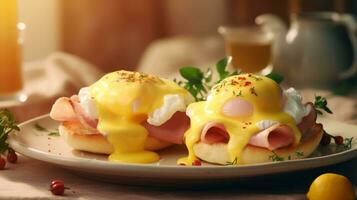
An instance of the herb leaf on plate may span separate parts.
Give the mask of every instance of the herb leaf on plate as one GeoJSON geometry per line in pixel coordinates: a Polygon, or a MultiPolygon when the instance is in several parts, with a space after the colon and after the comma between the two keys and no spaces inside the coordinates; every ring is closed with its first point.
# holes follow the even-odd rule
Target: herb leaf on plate
{"type": "Polygon", "coordinates": [[[226,162],[227,167],[229,165],[237,165],[238,159],[236,156],[234,160],[230,162],[226,162]]]}
{"type": "Polygon", "coordinates": [[[273,151],[271,152],[274,153],[270,156],[268,157],[274,162],[284,161],[284,157],[282,157],[275,153],[277,152],[273,151]]]}
{"type": "Polygon", "coordinates": [[[352,137],[348,138],[345,138],[344,141],[343,145],[344,145],[345,150],[348,150],[352,148],[352,143],[354,138],[352,137]]]}
{"type": "Polygon", "coordinates": [[[37,123],[33,125],[35,126],[34,127],[37,131],[46,132],[48,133],[48,136],[60,136],[59,130],[58,129],[50,130],[37,123]]]}
{"type": "Polygon", "coordinates": [[[58,130],[54,130],[50,132],[49,131],[48,136],[60,136],[60,134],[58,130]]]}
{"type": "Polygon", "coordinates": [[[48,132],[48,130],[39,124],[37,122],[34,126],[36,130],[46,132],[48,132]]]}

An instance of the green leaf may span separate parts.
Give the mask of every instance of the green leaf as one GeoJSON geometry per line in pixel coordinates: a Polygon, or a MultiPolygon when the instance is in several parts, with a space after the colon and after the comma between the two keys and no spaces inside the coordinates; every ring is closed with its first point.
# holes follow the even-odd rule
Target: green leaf
{"type": "Polygon", "coordinates": [[[199,69],[191,66],[187,66],[180,69],[180,73],[182,77],[189,81],[189,82],[198,83],[202,82],[203,76],[203,72],[199,69]]]}
{"type": "Polygon", "coordinates": [[[272,161],[276,162],[280,161],[284,161],[284,157],[282,157],[275,153],[277,152],[273,151],[271,152],[274,153],[270,156],[269,157],[272,161]]]}
{"type": "Polygon", "coordinates": [[[218,61],[216,65],[216,69],[220,76],[221,77],[226,75],[227,74],[226,69],[228,62],[228,58],[226,57],[218,61]]]}
{"type": "Polygon", "coordinates": [[[273,80],[277,83],[280,84],[284,79],[285,78],[281,75],[277,73],[273,72],[272,72],[269,74],[265,76],[273,80]]]}
{"type": "Polygon", "coordinates": [[[34,128],[39,131],[46,132],[48,132],[48,130],[39,124],[37,122],[35,125],[34,123],[34,128]]]}
{"type": "Polygon", "coordinates": [[[60,136],[60,134],[58,130],[55,130],[50,132],[49,131],[48,136],[60,136]]]}
{"type": "Polygon", "coordinates": [[[327,106],[327,101],[325,97],[319,96],[315,96],[314,106],[317,111],[318,114],[322,114],[321,110],[323,110],[328,113],[333,114],[333,113],[327,106]]]}
{"type": "Polygon", "coordinates": [[[193,66],[188,66],[184,67],[179,70],[180,74],[185,80],[181,81],[173,80],[178,84],[185,89],[194,97],[196,101],[200,101],[205,100],[208,94],[208,91],[212,88],[214,84],[218,83],[227,77],[239,74],[240,72],[236,70],[232,72],[226,70],[227,65],[230,61],[231,58],[224,58],[217,62],[216,69],[219,75],[219,81],[212,81],[212,71],[209,67],[204,74],[200,69],[193,66]]]}

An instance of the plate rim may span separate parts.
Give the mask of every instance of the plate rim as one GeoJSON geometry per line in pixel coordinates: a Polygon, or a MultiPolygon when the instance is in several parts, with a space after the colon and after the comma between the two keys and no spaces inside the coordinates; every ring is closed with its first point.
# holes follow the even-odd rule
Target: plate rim
{"type": "MultiPolygon", "coordinates": [[[[263,168],[275,169],[265,173],[256,173],[256,175],[264,175],[277,173],[311,169],[339,163],[352,159],[357,156],[357,146],[348,150],[332,154],[316,157],[293,160],[288,160],[275,162],[251,164],[247,165],[227,166],[215,165],[217,166],[190,166],[168,165],[142,164],[120,163],[114,163],[107,161],[78,157],[67,157],[60,155],[55,155],[24,145],[15,138],[21,131],[19,132],[12,132],[9,136],[8,142],[13,149],[24,156],[37,160],[57,165],[66,168],[78,168],[88,170],[94,170],[99,168],[103,170],[116,171],[120,170],[127,171],[138,171],[136,170],[151,172],[159,171],[167,173],[177,173],[178,169],[190,175],[190,177],[198,172],[213,172],[219,174],[219,172],[224,173],[231,174],[234,172],[240,171],[239,176],[240,177],[247,171],[261,170],[263,168]],[[292,166],[295,164],[303,165],[292,170],[285,166],[292,166]],[[326,162],[316,162],[324,158],[326,162]],[[79,163],[81,167],[77,167],[79,163]]],[[[23,122],[19,124],[20,128],[39,120],[49,118],[49,114],[46,114],[39,116],[23,122]]],[[[357,125],[349,124],[337,121],[338,120],[331,120],[335,123],[340,123],[345,125],[349,125],[357,127],[357,125]]],[[[251,176],[248,173],[247,176],[251,176]]]]}

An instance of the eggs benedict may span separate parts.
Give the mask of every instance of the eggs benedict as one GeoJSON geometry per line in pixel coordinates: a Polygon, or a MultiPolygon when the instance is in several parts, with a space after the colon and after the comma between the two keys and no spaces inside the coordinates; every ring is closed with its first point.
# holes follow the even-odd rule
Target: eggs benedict
{"type": "Polygon", "coordinates": [[[316,124],[316,112],[311,102],[303,105],[301,96],[295,89],[291,88],[284,91],[276,82],[267,77],[250,74],[242,74],[229,77],[214,86],[211,90],[206,101],[197,102],[189,105],[186,112],[189,117],[191,122],[190,127],[184,135],[188,153],[187,157],[182,158],[178,160],[178,164],[192,165],[193,162],[199,159],[212,163],[221,164],[248,164],[272,161],[272,155],[277,155],[282,158],[287,159],[291,159],[302,158],[310,155],[318,145],[321,139],[323,132],[321,124],[316,124]]]}
{"type": "Polygon", "coordinates": [[[78,94],[71,97],[61,97],[54,104],[50,113],[50,117],[55,120],[62,122],[59,128],[60,133],[65,139],[69,145],[76,149],[95,153],[110,154],[108,158],[111,161],[115,161],[129,163],[151,163],[159,160],[159,155],[153,151],[164,148],[173,144],[181,144],[183,140],[183,134],[189,125],[189,119],[185,113],[187,105],[193,100],[191,95],[185,90],[172,81],[141,73],[121,70],[104,75],[102,78],[90,86],[81,89],[78,94]]]}

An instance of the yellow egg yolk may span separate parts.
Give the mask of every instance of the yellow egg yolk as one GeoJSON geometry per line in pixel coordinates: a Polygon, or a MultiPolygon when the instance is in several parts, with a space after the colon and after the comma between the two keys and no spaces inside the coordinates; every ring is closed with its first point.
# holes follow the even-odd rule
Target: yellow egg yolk
{"type": "Polygon", "coordinates": [[[174,94],[187,95],[187,91],[171,81],[148,75],[137,72],[122,71],[110,73],[104,76],[90,87],[90,96],[94,99],[99,116],[97,130],[107,135],[108,142],[113,146],[114,152],[107,158],[112,161],[131,163],[151,163],[159,160],[159,156],[154,152],[145,150],[144,146],[148,136],[148,131],[140,124],[148,118],[148,114],[161,106],[164,96],[168,94],[174,94]]]}
{"type": "Polygon", "coordinates": [[[301,134],[293,118],[282,110],[284,102],[282,91],[279,85],[269,78],[250,74],[243,74],[230,77],[225,79],[213,87],[206,101],[197,102],[189,105],[187,109],[191,120],[191,125],[185,134],[185,141],[188,151],[188,156],[178,160],[178,164],[190,165],[197,159],[194,153],[193,146],[200,141],[202,129],[208,122],[217,122],[223,125],[229,135],[229,140],[227,146],[231,162],[237,160],[238,165],[240,162],[240,155],[252,136],[260,131],[255,122],[268,119],[276,121],[282,124],[288,125],[294,133],[295,138],[293,145],[297,145],[301,139],[301,134]],[[241,99],[253,105],[253,112],[246,116],[239,116],[237,117],[227,116],[222,113],[222,109],[226,102],[235,98],[241,99]]]}

